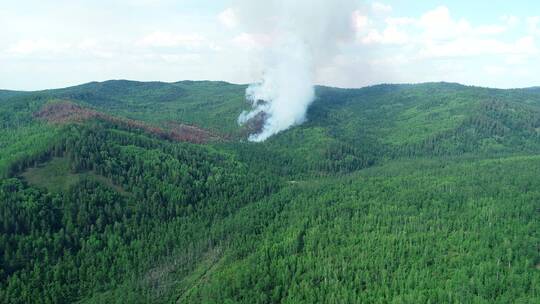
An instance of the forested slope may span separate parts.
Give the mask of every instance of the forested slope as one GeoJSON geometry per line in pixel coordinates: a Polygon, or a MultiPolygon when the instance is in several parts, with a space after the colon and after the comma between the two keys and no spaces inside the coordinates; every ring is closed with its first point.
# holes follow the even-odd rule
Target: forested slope
{"type": "Polygon", "coordinates": [[[317,88],[317,99],[309,110],[306,123],[279,134],[262,143],[247,143],[247,129],[236,124],[237,115],[247,107],[243,96],[245,87],[221,82],[144,83],[128,81],[107,81],[62,89],[33,92],[0,91],[0,302],[5,303],[149,303],[538,303],[540,299],[540,156],[540,93],[539,89],[500,90],[441,83],[413,85],[383,85],[358,89],[317,88]],[[206,141],[189,141],[175,133],[184,130],[210,135],[206,141]]]}

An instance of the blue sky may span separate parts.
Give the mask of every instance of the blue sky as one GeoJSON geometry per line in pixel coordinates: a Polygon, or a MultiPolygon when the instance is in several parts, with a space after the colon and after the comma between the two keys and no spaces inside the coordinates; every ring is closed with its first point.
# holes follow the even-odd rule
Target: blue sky
{"type": "MultiPolygon", "coordinates": [[[[68,86],[96,80],[121,79],[175,81],[186,79],[224,80],[239,83],[256,82],[264,71],[259,59],[260,50],[268,45],[267,33],[249,26],[239,13],[245,0],[47,0],[1,0],[0,8],[0,88],[30,90],[68,86]]],[[[540,85],[540,78],[536,76],[540,66],[540,1],[440,1],[382,0],[378,1],[358,1],[355,9],[351,11],[353,34],[348,41],[341,43],[332,57],[316,63],[315,78],[317,83],[343,87],[358,87],[380,83],[411,83],[431,81],[450,81],[473,85],[507,88],[540,85]]]]}

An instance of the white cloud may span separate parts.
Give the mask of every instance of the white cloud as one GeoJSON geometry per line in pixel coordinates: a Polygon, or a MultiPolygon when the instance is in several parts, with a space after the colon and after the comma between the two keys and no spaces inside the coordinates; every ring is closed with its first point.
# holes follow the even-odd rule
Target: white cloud
{"type": "Polygon", "coordinates": [[[492,65],[486,65],[488,66],[484,66],[483,70],[488,74],[492,75],[493,76],[501,76],[505,74],[506,74],[507,70],[506,68],[502,66],[492,65]]]}
{"type": "Polygon", "coordinates": [[[364,15],[359,11],[354,11],[352,15],[352,24],[357,33],[360,33],[366,31],[366,30],[370,24],[370,20],[368,16],[364,15]]]}
{"type": "Polygon", "coordinates": [[[379,2],[376,2],[372,3],[372,10],[376,13],[388,13],[392,11],[392,7],[391,5],[387,5],[379,2]]]}
{"type": "Polygon", "coordinates": [[[29,57],[39,59],[59,59],[89,57],[100,59],[108,59],[114,57],[119,51],[114,49],[118,46],[113,43],[108,43],[106,44],[95,39],[88,38],[78,41],[62,42],[41,38],[39,39],[28,39],[20,40],[10,45],[3,53],[9,56],[16,56],[20,58],[27,58],[29,57]]]}
{"type": "Polygon", "coordinates": [[[514,27],[518,25],[521,21],[519,17],[512,15],[505,15],[501,17],[501,19],[506,25],[510,27],[514,27]]]}
{"type": "MultiPolygon", "coordinates": [[[[373,27],[373,22],[366,26],[370,29],[360,34],[360,41],[365,44],[401,45],[411,51],[415,50],[417,56],[424,58],[461,57],[485,55],[525,55],[529,56],[538,52],[533,37],[528,36],[508,42],[500,39],[499,35],[508,31],[508,23],[516,22],[514,17],[501,18],[506,23],[474,26],[466,19],[454,19],[446,6],[440,6],[423,14],[418,18],[401,17],[397,18],[393,17],[384,19],[385,28],[381,29],[373,27]]],[[[540,24],[540,19],[529,18],[529,23],[531,30],[540,24]]]]}
{"type": "Polygon", "coordinates": [[[423,34],[427,39],[446,40],[461,36],[471,31],[471,26],[466,19],[454,20],[451,16],[448,8],[444,6],[439,7],[426,13],[420,17],[418,23],[423,29],[423,34]]]}
{"type": "Polygon", "coordinates": [[[39,39],[30,39],[20,40],[11,46],[7,48],[7,53],[17,55],[27,55],[39,53],[55,54],[63,52],[71,48],[71,44],[65,43],[57,42],[41,38],[39,39]]]}
{"type": "Polygon", "coordinates": [[[506,57],[505,62],[505,64],[510,65],[521,65],[526,64],[528,60],[528,56],[526,55],[519,55],[513,54],[515,55],[510,55],[506,57]]]}
{"type": "Polygon", "coordinates": [[[399,17],[397,18],[393,17],[391,18],[386,18],[385,21],[388,25],[400,26],[404,26],[413,25],[417,23],[417,20],[413,18],[403,17],[399,17]]]}
{"type": "Polygon", "coordinates": [[[231,8],[227,8],[227,9],[223,11],[218,15],[218,19],[222,24],[228,28],[235,28],[238,24],[238,19],[235,11],[231,8]]]}
{"type": "Polygon", "coordinates": [[[96,49],[99,45],[98,41],[95,39],[87,38],[77,44],[77,47],[82,50],[91,50],[96,49]]]}
{"type": "Polygon", "coordinates": [[[160,59],[168,63],[177,64],[181,64],[192,63],[200,61],[202,57],[198,54],[161,54],[156,56],[160,59]]]}
{"type": "Polygon", "coordinates": [[[540,35],[540,16],[533,16],[535,17],[531,17],[527,18],[527,22],[529,27],[530,32],[535,35],[540,35]]]}
{"type": "Polygon", "coordinates": [[[506,26],[498,25],[483,25],[485,26],[480,26],[473,29],[474,34],[481,35],[497,35],[503,33],[507,31],[507,27],[506,26]]]}
{"type": "Polygon", "coordinates": [[[530,37],[524,37],[512,43],[508,43],[492,39],[459,38],[445,43],[428,42],[420,51],[420,56],[429,58],[444,57],[465,57],[487,55],[535,55],[538,51],[533,38],[529,36],[530,37]]]}
{"type": "Polygon", "coordinates": [[[517,23],[516,18],[510,17],[502,18],[507,23],[502,25],[498,24],[484,25],[473,27],[467,20],[463,19],[455,20],[451,15],[447,7],[441,6],[425,14],[420,18],[418,23],[421,27],[423,31],[423,36],[419,43],[421,46],[419,54],[422,57],[460,57],[490,55],[523,55],[530,56],[538,53],[534,38],[530,36],[527,36],[508,42],[497,36],[508,31],[508,24],[517,23]]]}
{"type": "Polygon", "coordinates": [[[398,29],[397,26],[389,25],[384,31],[380,32],[376,30],[371,30],[366,37],[362,38],[362,42],[366,44],[397,44],[395,45],[405,44],[409,42],[409,37],[407,33],[398,29]]]}
{"type": "Polygon", "coordinates": [[[149,34],[138,40],[136,43],[139,46],[145,47],[164,48],[181,47],[194,48],[198,48],[202,46],[206,43],[206,39],[200,35],[196,34],[173,34],[175,33],[157,31],[149,34]]]}
{"type": "MultiPolygon", "coordinates": [[[[441,6],[433,10],[427,12],[419,18],[418,25],[423,29],[423,33],[426,39],[433,40],[447,40],[473,36],[498,35],[507,31],[507,25],[493,24],[473,27],[468,20],[462,18],[462,19],[457,20],[452,17],[448,8],[444,6],[441,6]]],[[[513,19],[507,22],[514,22],[513,19]]]]}
{"type": "Polygon", "coordinates": [[[232,41],[236,46],[242,49],[252,50],[255,49],[261,49],[265,47],[269,47],[272,43],[272,37],[262,34],[252,34],[244,32],[234,37],[232,41]]]}
{"type": "MultiPolygon", "coordinates": [[[[423,14],[419,18],[401,17],[389,17],[384,19],[385,29],[379,29],[372,27],[373,23],[366,23],[367,17],[364,18],[360,15],[355,16],[356,24],[361,24],[364,29],[364,33],[357,31],[361,41],[368,44],[406,44],[410,43],[421,44],[431,44],[448,42],[459,38],[477,36],[498,35],[507,31],[507,26],[495,24],[473,27],[467,20],[463,19],[456,20],[452,17],[448,8],[444,6],[440,6],[423,14]]],[[[362,27],[357,25],[357,28],[362,27]]]]}
{"type": "Polygon", "coordinates": [[[75,45],[76,50],[80,51],[83,54],[90,55],[90,56],[102,59],[108,59],[113,58],[118,51],[113,49],[117,46],[115,46],[111,43],[104,43],[95,39],[91,38],[86,38],[81,41],[75,45]]]}
{"type": "Polygon", "coordinates": [[[411,58],[408,57],[401,54],[393,56],[387,57],[386,57],[379,59],[374,59],[369,62],[373,65],[377,65],[381,66],[385,68],[389,67],[402,66],[411,62],[411,58]]]}

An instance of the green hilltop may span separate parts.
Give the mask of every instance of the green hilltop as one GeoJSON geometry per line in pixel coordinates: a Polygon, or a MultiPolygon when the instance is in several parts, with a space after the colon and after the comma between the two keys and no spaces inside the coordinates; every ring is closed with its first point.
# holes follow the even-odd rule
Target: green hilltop
{"type": "Polygon", "coordinates": [[[237,116],[248,107],[244,94],[246,86],[222,82],[186,81],[171,83],[116,80],[35,92],[0,91],[0,303],[395,303],[538,303],[540,299],[540,178],[540,88],[503,90],[465,86],[453,83],[387,84],[355,89],[316,87],[316,99],[308,111],[306,122],[274,136],[262,143],[247,142],[248,128],[237,125],[237,116]]]}

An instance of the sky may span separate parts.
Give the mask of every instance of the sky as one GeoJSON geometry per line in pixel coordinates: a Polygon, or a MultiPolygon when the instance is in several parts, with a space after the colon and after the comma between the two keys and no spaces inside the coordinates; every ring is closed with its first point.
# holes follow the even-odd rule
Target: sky
{"type": "MultiPolygon", "coordinates": [[[[250,83],[258,81],[264,72],[260,52],[271,43],[272,35],[247,23],[240,12],[247,1],[236,0],[0,0],[0,89],[33,90],[64,87],[88,82],[115,79],[127,79],[144,81],[221,80],[236,83],[250,83]]],[[[485,0],[469,1],[396,0],[358,1],[356,8],[351,10],[350,21],[353,34],[328,47],[337,49],[332,56],[315,66],[315,80],[318,84],[342,87],[360,87],[382,83],[413,83],[437,81],[457,82],[469,85],[505,88],[540,86],[540,77],[536,77],[540,68],[540,2],[531,0],[485,0]]],[[[339,6],[340,0],[329,0],[339,6]]],[[[250,5],[257,5],[257,0],[251,0],[250,5]]]]}

